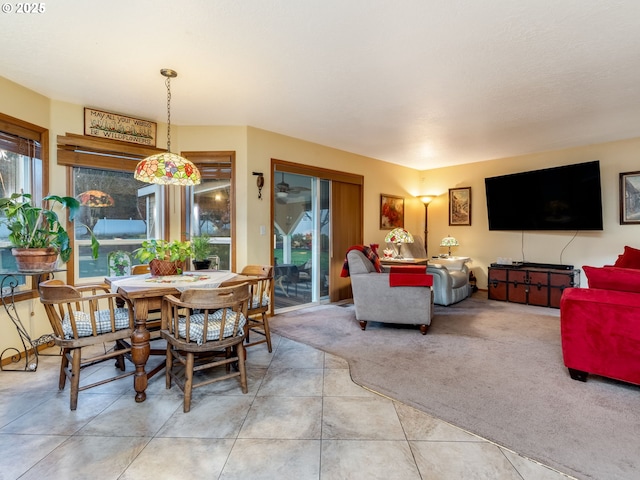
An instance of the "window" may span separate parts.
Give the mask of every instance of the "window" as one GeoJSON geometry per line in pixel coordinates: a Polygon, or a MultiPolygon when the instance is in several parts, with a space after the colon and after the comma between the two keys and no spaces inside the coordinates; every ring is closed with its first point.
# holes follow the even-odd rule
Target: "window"
{"type": "Polygon", "coordinates": [[[185,211],[190,213],[183,218],[184,230],[190,235],[209,234],[212,247],[213,268],[218,268],[222,270],[235,270],[235,264],[233,251],[234,225],[234,166],[235,152],[183,152],[183,156],[193,162],[200,170],[202,177],[201,184],[185,189],[185,196],[182,201],[185,206],[185,211]]]}
{"type": "MultiPolygon", "coordinates": [[[[34,203],[39,203],[42,198],[42,192],[48,188],[47,180],[48,136],[48,130],[15,118],[0,114],[0,196],[5,197],[22,192],[32,194],[34,203]]],[[[8,239],[9,231],[5,224],[0,224],[0,268],[4,270],[15,270],[16,266],[15,261],[11,253],[11,246],[8,239]]],[[[34,286],[26,284],[26,278],[22,276],[18,278],[21,291],[34,286]]]]}
{"type": "Polygon", "coordinates": [[[134,252],[146,238],[168,238],[165,220],[167,202],[164,188],[160,185],[151,185],[134,179],[133,172],[139,160],[163,150],[84,136],[67,134],[58,138],[58,163],[72,168],[72,176],[68,190],[69,194],[79,199],[82,205],[75,226],[74,251],[67,267],[75,283],[102,279],[109,274],[108,259],[111,252],[121,251],[134,252]],[[86,230],[81,224],[89,225],[100,242],[100,255],[95,261],[91,256],[90,240],[86,230]]]}
{"type": "MultiPolygon", "coordinates": [[[[76,220],[75,252],[74,258],[78,279],[96,278],[100,279],[109,274],[107,262],[111,252],[124,251],[131,253],[140,246],[141,242],[148,238],[162,238],[162,215],[159,216],[158,199],[162,199],[164,190],[158,185],[152,185],[135,180],[131,171],[124,172],[95,168],[73,167],[73,194],[81,203],[81,208],[76,220]],[[90,239],[86,229],[81,224],[89,225],[100,242],[100,256],[94,260],[91,256],[90,239]]],[[[134,259],[134,264],[141,263],[134,259]]]]}

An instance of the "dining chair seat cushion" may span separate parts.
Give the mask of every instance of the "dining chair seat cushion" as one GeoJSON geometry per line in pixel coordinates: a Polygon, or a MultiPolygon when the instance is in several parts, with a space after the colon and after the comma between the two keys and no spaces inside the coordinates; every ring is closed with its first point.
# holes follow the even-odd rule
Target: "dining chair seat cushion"
{"type": "MultiPolygon", "coordinates": [[[[74,317],[78,334],[78,337],[85,337],[92,336],[93,332],[90,314],[82,311],[74,311],[74,317]]],[[[111,332],[111,323],[110,310],[101,310],[95,312],[96,324],[96,334],[101,334],[111,332]]],[[[114,308],[115,326],[116,330],[122,330],[130,327],[129,320],[129,310],[126,308],[114,308]]],[[[63,319],[62,326],[65,339],[70,339],[74,338],[73,331],[68,312],[63,319]]]]}
{"type": "Polygon", "coordinates": [[[262,302],[260,302],[260,300],[259,295],[254,296],[251,301],[251,303],[249,306],[250,309],[254,309],[268,306],[270,301],[269,296],[268,294],[264,294],[262,298],[262,302]]]}
{"type": "MultiPolygon", "coordinates": [[[[202,345],[203,341],[204,314],[197,313],[190,316],[189,333],[190,340],[202,345]]],[[[209,315],[208,320],[206,341],[218,340],[220,337],[220,333],[223,310],[222,308],[209,315]]],[[[235,335],[234,328],[236,317],[236,313],[230,309],[226,309],[227,313],[223,334],[223,338],[227,338],[235,335]]],[[[180,338],[186,339],[186,319],[181,317],[178,322],[178,334],[180,338]]],[[[238,323],[238,328],[237,333],[242,335],[246,321],[244,314],[240,313],[241,318],[238,323]]]]}

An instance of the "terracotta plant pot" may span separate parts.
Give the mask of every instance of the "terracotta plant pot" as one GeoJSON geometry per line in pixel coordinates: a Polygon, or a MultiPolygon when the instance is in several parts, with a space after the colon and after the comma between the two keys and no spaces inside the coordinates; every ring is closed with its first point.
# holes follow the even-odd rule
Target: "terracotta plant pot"
{"type": "Polygon", "coordinates": [[[58,250],[50,247],[51,248],[12,248],[12,253],[16,261],[18,270],[22,272],[36,272],[53,270],[57,267],[58,254],[58,250]]]}

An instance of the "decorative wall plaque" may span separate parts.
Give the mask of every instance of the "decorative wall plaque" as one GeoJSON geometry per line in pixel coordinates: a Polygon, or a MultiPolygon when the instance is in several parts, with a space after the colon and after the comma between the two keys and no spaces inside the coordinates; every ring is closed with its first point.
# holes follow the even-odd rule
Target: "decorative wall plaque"
{"type": "Polygon", "coordinates": [[[154,122],[88,108],[84,108],[84,134],[87,135],[143,145],[152,147],[156,147],[156,136],[157,124],[154,122]]]}

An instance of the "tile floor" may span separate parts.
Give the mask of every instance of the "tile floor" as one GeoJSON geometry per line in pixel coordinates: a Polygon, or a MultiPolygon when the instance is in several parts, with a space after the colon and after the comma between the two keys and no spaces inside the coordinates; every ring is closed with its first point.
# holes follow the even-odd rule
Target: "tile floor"
{"type": "MultiPolygon", "coordinates": [[[[399,480],[422,479],[560,480],[570,478],[409,407],[361,388],[351,381],[346,361],[288,339],[274,337],[274,351],[269,355],[265,344],[250,348],[247,361],[249,393],[242,395],[236,378],[195,389],[190,413],[183,414],[181,390],[176,386],[167,391],[163,372],[150,379],[146,402],[135,404],[131,377],[81,392],[77,411],[70,412],[68,387],[60,393],[57,388],[59,356],[41,356],[37,373],[0,371],[0,479],[112,479],[129,480],[190,478],[195,479],[323,479],[372,479],[399,480]]],[[[84,371],[85,377],[112,373],[112,362],[84,371]]]]}

